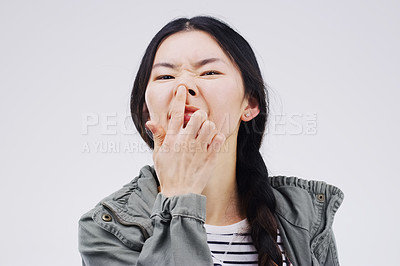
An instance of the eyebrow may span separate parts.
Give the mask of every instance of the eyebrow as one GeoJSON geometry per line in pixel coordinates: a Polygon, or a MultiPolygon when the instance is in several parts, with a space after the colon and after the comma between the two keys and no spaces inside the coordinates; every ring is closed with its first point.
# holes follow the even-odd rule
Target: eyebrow
{"type": "MultiPolygon", "coordinates": [[[[204,59],[197,62],[194,65],[195,68],[198,68],[207,64],[215,62],[220,62],[225,63],[222,59],[218,58],[207,58],[209,59],[204,59]]],[[[173,69],[177,69],[178,67],[178,66],[171,63],[164,62],[160,62],[153,65],[152,69],[159,67],[164,67],[173,69]]]]}

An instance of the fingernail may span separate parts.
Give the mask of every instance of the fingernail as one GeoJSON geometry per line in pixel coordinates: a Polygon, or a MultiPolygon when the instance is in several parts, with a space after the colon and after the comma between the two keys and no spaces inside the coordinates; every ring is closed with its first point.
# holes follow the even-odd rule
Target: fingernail
{"type": "Polygon", "coordinates": [[[179,92],[183,93],[184,91],[185,90],[186,90],[185,86],[182,85],[178,87],[178,92],[179,92]]]}

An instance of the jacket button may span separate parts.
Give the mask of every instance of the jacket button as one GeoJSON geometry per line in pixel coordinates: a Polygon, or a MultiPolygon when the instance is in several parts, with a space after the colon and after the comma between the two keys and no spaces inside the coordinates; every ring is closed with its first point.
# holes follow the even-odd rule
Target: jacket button
{"type": "Polygon", "coordinates": [[[112,219],[111,215],[110,215],[106,213],[105,212],[102,216],[102,220],[106,222],[110,222],[112,219]]]}
{"type": "Polygon", "coordinates": [[[323,194],[317,194],[317,200],[321,202],[325,201],[325,195],[323,194]]]}

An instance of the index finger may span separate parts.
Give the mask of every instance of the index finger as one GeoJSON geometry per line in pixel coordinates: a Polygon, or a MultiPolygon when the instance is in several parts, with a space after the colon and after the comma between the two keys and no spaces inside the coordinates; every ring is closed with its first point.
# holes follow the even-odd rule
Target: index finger
{"type": "Polygon", "coordinates": [[[184,116],[186,97],[186,90],[185,86],[182,85],[178,87],[171,111],[171,117],[168,125],[167,134],[177,134],[183,125],[184,121],[184,116]]]}

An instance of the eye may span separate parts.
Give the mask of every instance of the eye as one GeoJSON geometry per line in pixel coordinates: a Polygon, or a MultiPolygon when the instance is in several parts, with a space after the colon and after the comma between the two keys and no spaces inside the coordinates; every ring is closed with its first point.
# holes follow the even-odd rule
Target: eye
{"type": "Polygon", "coordinates": [[[174,79],[174,77],[169,75],[164,75],[156,77],[156,80],[161,80],[174,79]]]}
{"type": "Polygon", "coordinates": [[[204,72],[202,75],[206,76],[211,75],[216,75],[221,74],[219,72],[215,71],[206,71],[208,72],[204,72]]]}

